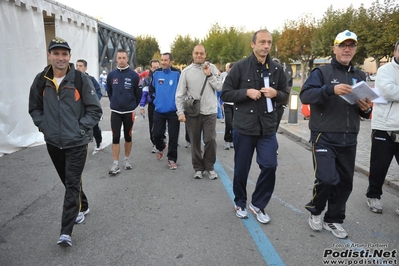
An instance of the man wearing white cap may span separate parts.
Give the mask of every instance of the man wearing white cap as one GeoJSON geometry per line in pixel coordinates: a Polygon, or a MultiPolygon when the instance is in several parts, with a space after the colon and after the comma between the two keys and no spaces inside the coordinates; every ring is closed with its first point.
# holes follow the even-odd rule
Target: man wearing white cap
{"type": "Polygon", "coordinates": [[[311,132],[310,137],[315,178],[311,200],[305,207],[310,213],[309,224],[314,231],[320,231],[324,228],[338,238],[345,238],[349,236],[342,226],[345,217],[346,203],[352,191],[357,141],[360,124],[360,117],[369,118],[371,111],[371,102],[369,98],[357,100],[356,104],[350,104],[340,96],[350,93],[354,84],[366,80],[365,73],[354,66],[351,61],[357,50],[357,37],[355,33],[345,30],[337,35],[332,48],[334,55],[331,64],[315,68],[303,85],[300,94],[301,103],[310,104],[310,114],[309,127],[311,132]],[[322,213],[327,205],[327,210],[322,218],[322,213]]]}

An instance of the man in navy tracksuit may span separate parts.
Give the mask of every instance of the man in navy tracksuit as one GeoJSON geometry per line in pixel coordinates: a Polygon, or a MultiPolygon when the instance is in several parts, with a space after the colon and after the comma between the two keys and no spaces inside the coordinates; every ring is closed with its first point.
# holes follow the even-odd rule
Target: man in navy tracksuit
{"type": "Polygon", "coordinates": [[[118,49],[116,57],[117,64],[117,69],[109,73],[107,77],[108,95],[110,101],[111,117],[111,129],[113,134],[112,141],[112,145],[113,163],[110,168],[109,173],[111,175],[117,175],[120,171],[119,162],[120,144],[121,128],[123,124],[125,144],[124,142],[124,154],[123,167],[126,171],[132,169],[132,165],[129,160],[132,147],[132,131],[135,118],[135,113],[134,111],[138,105],[142,95],[142,90],[139,84],[140,79],[138,74],[129,67],[129,57],[127,51],[123,49],[118,49]]]}
{"type": "Polygon", "coordinates": [[[152,133],[156,148],[158,150],[157,155],[157,159],[160,160],[164,157],[164,150],[167,146],[164,141],[164,135],[166,128],[166,121],[168,124],[168,134],[169,138],[167,158],[168,156],[168,165],[171,170],[177,169],[177,153],[178,141],[180,126],[180,122],[176,113],[177,110],[175,102],[175,96],[178,83],[180,76],[180,72],[174,68],[172,68],[173,56],[169,53],[165,53],[161,55],[161,68],[155,70],[149,90],[150,90],[150,94],[155,96],[153,103],[154,103],[155,107],[153,119],[153,129],[152,133]]]}
{"type": "Polygon", "coordinates": [[[367,80],[364,72],[354,67],[351,61],[356,52],[357,44],[357,35],[347,30],[338,34],[335,39],[333,49],[335,56],[329,65],[322,66],[314,69],[302,87],[300,94],[301,103],[310,104],[310,114],[309,127],[311,132],[310,141],[312,145],[312,154],[315,178],[312,197],[309,203],[304,207],[310,212],[309,225],[315,231],[321,231],[323,227],[338,238],[345,238],[349,235],[342,227],[345,216],[346,203],[352,191],[355,162],[357,140],[360,124],[360,117],[369,118],[371,110],[371,102],[368,98],[364,100],[360,99],[354,104],[350,104],[340,96],[350,93],[354,84],[367,80]],[[322,221],[321,214],[327,204],[327,210],[322,221]]]}

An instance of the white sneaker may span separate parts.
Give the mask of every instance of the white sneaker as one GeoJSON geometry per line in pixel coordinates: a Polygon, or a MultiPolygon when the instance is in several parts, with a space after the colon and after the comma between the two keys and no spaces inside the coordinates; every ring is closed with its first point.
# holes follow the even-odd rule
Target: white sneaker
{"type": "Polygon", "coordinates": [[[369,210],[375,213],[382,213],[382,205],[380,199],[374,198],[367,198],[367,204],[369,208],[369,210]]]}
{"type": "Polygon", "coordinates": [[[97,147],[93,150],[97,152],[103,150],[104,148],[103,144],[101,142],[99,146],[100,147],[97,147]]]}
{"type": "Polygon", "coordinates": [[[157,153],[158,151],[155,145],[153,145],[151,152],[152,153],[157,153]]]}
{"type": "Polygon", "coordinates": [[[75,223],[77,224],[81,224],[85,219],[85,215],[87,215],[90,211],[89,207],[86,211],[80,212],[78,214],[77,218],[75,219],[75,223]]]}
{"type": "Polygon", "coordinates": [[[195,175],[194,173],[194,178],[197,179],[202,179],[203,178],[203,174],[202,171],[196,171],[195,175]]]}
{"type": "Polygon", "coordinates": [[[260,209],[251,204],[250,202],[249,207],[250,211],[254,214],[256,215],[257,220],[261,223],[266,224],[270,222],[270,218],[265,212],[263,209],[260,209]]]}
{"type": "Polygon", "coordinates": [[[71,237],[70,235],[62,234],[57,242],[57,244],[65,247],[69,247],[72,246],[72,242],[71,237]]]}
{"type": "Polygon", "coordinates": [[[216,172],[212,170],[213,171],[208,171],[209,175],[209,179],[213,180],[218,178],[218,176],[216,172]]]}
{"type": "Polygon", "coordinates": [[[120,172],[120,168],[118,164],[112,164],[109,171],[109,175],[115,175],[119,173],[120,172]]]}
{"type": "Polygon", "coordinates": [[[240,207],[235,205],[235,210],[236,216],[240,218],[240,219],[244,219],[248,218],[248,213],[246,208],[240,207]]]}
{"type": "Polygon", "coordinates": [[[340,223],[329,223],[323,222],[323,228],[328,231],[329,231],[335,236],[338,238],[347,238],[348,236],[347,232],[345,231],[340,223]]]}
{"type": "Polygon", "coordinates": [[[230,143],[229,142],[225,142],[224,147],[223,146],[224,150],[229,150],[230,148],[230,143]]]}
{"type": "Polygon", "coordinates": [[[321,215],[313,215],[311,214],[308,221],[310,226],[312,230],[316,231],[320,231],[322,230],[322,226],[321,215]]]}
{"type": "Polygon", "coordinates": [[[132,164],[128,161],[130,160],[124,160],[123,165],[123,166],[125,170],[129,170],[132,169],[132,164]]]}
{"type": "Polygon", "coordinates": [[[105,148],[102,144],[101,142],[99,147],[96,146],[94,149],[92,154],[94,155],[94,154],[98,153],[98,152],[103,150],[105,148]]]}

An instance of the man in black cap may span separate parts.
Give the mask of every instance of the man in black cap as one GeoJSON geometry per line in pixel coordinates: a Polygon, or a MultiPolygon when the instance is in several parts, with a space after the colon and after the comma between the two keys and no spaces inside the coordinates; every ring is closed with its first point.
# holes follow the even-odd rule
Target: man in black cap
{"type": "Polygon", "coordinates": [[[69,62],[71,58],[70,47],[66,41],[58,37],[50,41],[47,56],[51,64],[36,76],[30,89],[29,102],[29,111],[34,123],[43,134],[49,154],[60,178],[65,187],[65,192],[62,217],[61,235],[57,243],[63,246],[72,246],[71,236],[74,224],[83,222],[85,214],[89,212],[87,199],[82,189],[82,175],[87,155],[88,144],[93,138],[93,128],[99,121],[102,115],[101,106],[92,83],[88,76],[79,71],[75,70],[74,65],[69,62]]]}

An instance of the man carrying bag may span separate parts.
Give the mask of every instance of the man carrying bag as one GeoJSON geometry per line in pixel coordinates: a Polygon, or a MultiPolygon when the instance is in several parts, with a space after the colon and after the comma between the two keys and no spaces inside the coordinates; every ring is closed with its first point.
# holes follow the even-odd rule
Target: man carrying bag
{"type": "MultiPolygon", "coordinates": [[[[204,46],[199,44],[194,47],[193,54],[193,63],[184,69],[180,77],[176,94],[176,104],[178,117],[180,122],[186,122],[188,135],[191,142],[191,151],[193,167],[195,171],[194,178],[200,180],[203,176],[203,172],[207,171],[210,179],[217,179],[217,174],[214,170],[214,164],[216,161],[216,132],[217,104],[216,91],[221,91],[222,85],[221,79],[218,74],[218,70],[213,64],[205,63],[206,53],[204,46]],[[186,97],[191,98],[192,106],[199,105],[199,115],[193,114],[189,114],[191,107],[185,107],[184,104],[186,97]],[[205,143],[202,153],[202,141],[205,143]]],[[[196,112],[198,113],[198,106],[196,112]]]]}

